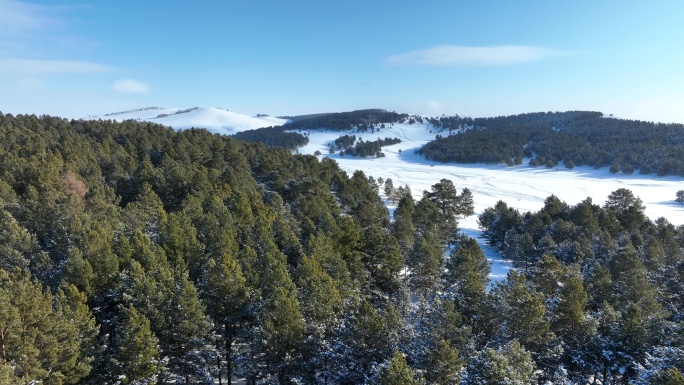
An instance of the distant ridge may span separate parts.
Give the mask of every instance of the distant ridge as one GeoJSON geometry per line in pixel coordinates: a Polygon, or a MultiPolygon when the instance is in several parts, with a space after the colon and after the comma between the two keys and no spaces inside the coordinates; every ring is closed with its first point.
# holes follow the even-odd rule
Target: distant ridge
{"type": "Polygon", "coordinates": [[[230,135],[247,130],[251,130],[264,127],[281,125],[289,121],[260,114],[256,116],[250,116],[233,112],[219,108],[194,107],[183,109],[179,108],[147,107],[138,109],[90,116],[86,117],[87,120],[110,119],[118,121],[131,120],[151,122],[169,126],[177,130],[193,128],[203,128],[214,133],[230,135]]]}

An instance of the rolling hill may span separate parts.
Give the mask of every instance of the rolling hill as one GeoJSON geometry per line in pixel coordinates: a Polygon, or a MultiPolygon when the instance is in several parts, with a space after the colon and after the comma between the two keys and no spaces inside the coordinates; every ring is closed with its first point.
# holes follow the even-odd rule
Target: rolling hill
{"type": "Polygon", "coordinates": [[[288,120],[265,116],[250,116],[233,112],[218,108],[205,108],[197,107],[186,109],[154,107],[147,107],[128,111],[89,116],[85,119],[97,119],[121,121],[128,120],[147,121],[172,127],[177,130],[193,128],[204,128],[211,132],[227,135],[231,135],[240,132],[264,127],[282,125],[288,120]]]}

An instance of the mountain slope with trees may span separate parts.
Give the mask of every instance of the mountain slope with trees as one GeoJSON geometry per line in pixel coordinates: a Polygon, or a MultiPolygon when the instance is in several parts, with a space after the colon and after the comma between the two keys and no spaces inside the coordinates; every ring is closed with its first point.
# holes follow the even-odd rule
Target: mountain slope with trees
{"type": "Polygon", "coordinates": [[[611,172],[631,174],[637,170],[642,174],[673,175],[684,176],[684,124],[669,124],[607,118],[601,112],[569,111],[561,112],[534,113],[488,118],[467,118],[453,117],[436,119],[430,118],[429,122],[443,129],[466,129],[455,135],[442,136],[420,148],[419,153],[432,160],[447,162],[474,163],[505,163],[509,165],[521,164],[524,157],[531,158],[529,165],[534,166],[557,167],[561,161],[568,168],[587,164],[596,168],[609,167],[611,172]]]}

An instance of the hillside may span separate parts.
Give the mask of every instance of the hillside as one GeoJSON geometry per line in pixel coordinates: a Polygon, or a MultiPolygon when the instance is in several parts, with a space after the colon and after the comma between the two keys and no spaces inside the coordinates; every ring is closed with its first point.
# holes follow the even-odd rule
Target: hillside
{"type": "Polygon", "coordinates": [[[533,113],[489,118],[467,118],[429,119],[437,127],[451,130],[460,127],[472,127],[459,134],[440,136],[420,149],[419,153],[432,160],[443,162],[504,164],[511,165],[521,164],[524,158],[529,158],[529,166],[554,168],[563,167],[571,169],[576,166],[586,165],[596,168],[609,167],[611,173],[631,174],[637,172],[642,174],[673,175],[684,176],[684,125],[647,122],[604,117],[601,112],[570,111],[564,112],[533,113]]]}
{"type": "Polygon", "coordinates": [[[249,116],[217,108],[192,108],[186,109],[149,107],[128,111],[88,116],[87,119],[93,119],[114,120],[120,122],[126,120],[146,121],[172,127],[175,129],[204,128],[211,132],[225,135],[229,135],[248,130],[252,130],[263,127],[282,125],[288,120],[265,116],[249,116]]]}

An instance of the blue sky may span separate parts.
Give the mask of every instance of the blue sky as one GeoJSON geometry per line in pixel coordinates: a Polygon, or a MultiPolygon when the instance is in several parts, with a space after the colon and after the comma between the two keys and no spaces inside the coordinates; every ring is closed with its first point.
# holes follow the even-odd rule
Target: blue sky
{"type": "Polygon", "coordinates": [[[0,111],[7,113],[32,113],[77,117],[149,106],[180,107],[222,107],[239,113],[281,115],[377,108],[427,115],[490,116],[538,111],[597,110],[625,118],[684,123],[684,22],[684,2],[680,1],[486,1],[358,1],[194,1],[32,1],[0,0],[0,111]]]}

